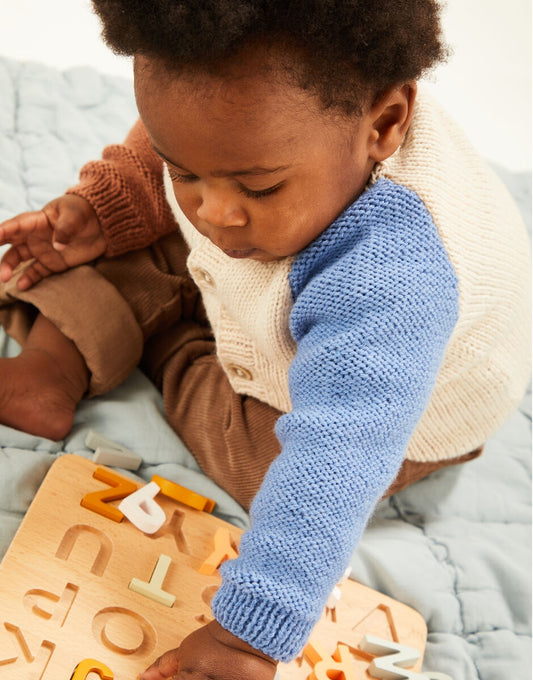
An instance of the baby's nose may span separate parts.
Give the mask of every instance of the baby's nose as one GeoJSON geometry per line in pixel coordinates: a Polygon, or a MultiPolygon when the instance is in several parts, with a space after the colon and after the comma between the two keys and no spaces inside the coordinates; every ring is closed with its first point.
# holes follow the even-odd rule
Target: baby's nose
{"type": "Polygon", "coordinates": [[[220,192],[204,192],[201,203],[197,210],[197,215],[199,219],[213,226],[221,228],[226,227],[246,226],[247,222],[247,214],[235,198],[225,195],[220,192]]]}

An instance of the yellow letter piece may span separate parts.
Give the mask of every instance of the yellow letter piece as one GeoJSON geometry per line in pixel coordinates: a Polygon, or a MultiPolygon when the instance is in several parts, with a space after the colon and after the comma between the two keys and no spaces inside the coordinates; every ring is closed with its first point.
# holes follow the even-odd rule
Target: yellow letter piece
{"type": "Polygon", "coordinates": [[[320,644],[312,641],[310,641],[304,649],[304,655],[310,662],[313,666],[313,671],[309,676],[309,680],[356,680],[355,671],[355,667],[348,648],[346,645],[338,644],[335,652],[332,657],[328,655],[320,644]]]}
{"type": "Polygon", "coordinates": [[[150,482],[155,482],[160,488],[162,494],[195,509],[211,513],[215,506],[215,502],[212,500],[173,482],[154,474],[150,482]]]}
{"type": "Polygon", "coordinates": [[[114,676],[112,671],[104,664],[94,659],[86,659],[80,662],[74,671],[71,680],[85,680],[90,673],[96,673],[100,676],[101,680],[113,680],[114,676]]]}
{"type": "Polygon", "coordinates": [[[86,494],[81,501],[81,506],[116,522],[121,522],[125,515],[117,508],[106,503],[107,501],[123,499],[137,490],[137,486],[134,482],[130,481],[108,469],[103,467],[97,467],[93,474],[93,478],[108,484],[111,488],[96,491],[86,494]]]}
{"type": "Polygon", "coordinates": [[[223,527],[216,530],[214,537],[214,550],[205,561],[199,569],[199,573],[206,575],[212,575],[224,560],[237,558],[238,554],[232,545],[231,537],[228,529],[223,527]]]}

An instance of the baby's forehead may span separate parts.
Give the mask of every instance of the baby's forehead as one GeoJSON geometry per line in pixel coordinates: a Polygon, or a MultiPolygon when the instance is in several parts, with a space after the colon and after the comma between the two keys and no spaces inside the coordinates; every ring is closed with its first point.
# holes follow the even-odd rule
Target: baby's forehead
{"type": "MultiPolygon", "coordinates": [[[[321,90],[310,75],[307,62],[301,50],[284,44],[260,43],[243,46],[237,53],[213,63],[199,63],[176,68],[158,59],[144,56],[136,56],[134,60],[134,72],[136,84],[140,81],[154,89],[171,86],[179,97],[196,97],[208,104],[214,99],[224,100],[236,108],[250,101],[265,104],[273,98],[281,96],[288,106],[308,108],[311,98],[324,109],[329,109],[340,117],[346,114],[344,110],[324,101],[321,90]]],[[[363,102],[369,92],[368,87],[354,82],[351,92],[363,102]]]]}
{"type": "Polygon", "coordinates": [[[277,130],[280,137],[289,134],[288,143],[299,126],[319,130],[334,126],[353,130],[359,116],[355,114],[347,115],[337,108],[325,106],[320,97],[312,88],[304,88],[294,78],[292,73],[284,67],[276,71],[269,54],[251,54],[249,61],[242,59],[231,63],[228,67],[215,70],[200,68],[170,71],[164,65],[144,57],[136,57],[135,76],[135,85],[138,104],[142,107],[150,103],[157,104],[162,108],[171,108],[186,115],[186,110],[194,108],[199,117],[217,125],[223,122],[229,127],[271,132],[274,139],[277,130]],[[293,132],[282,132],[282,128],[295,128],[293,132]]]}
{"type": "Polygon", "coordinates": [[[318,96],[294,83],[290,78],[268,78],[269,71],[261,68],[261,60],[254,58],[249,69],[242,62],[231,68],[211,73],[202,69],[171,72],[148,61],[136,64],[136,93],[139,110],[155,146],[175,167],[193,174],[232,172],[257,167],[276,168],[284,166],[312,168],[318,148],[322,162],[333,161],[353,143],[361,120],[354,115],[348,116],[335,109],[326,109],[318,96]]]}

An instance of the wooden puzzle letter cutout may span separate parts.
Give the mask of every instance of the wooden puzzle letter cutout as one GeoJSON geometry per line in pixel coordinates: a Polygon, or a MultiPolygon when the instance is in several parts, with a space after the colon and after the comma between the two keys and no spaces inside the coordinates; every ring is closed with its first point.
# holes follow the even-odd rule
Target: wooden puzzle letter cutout
{"type": "MultiPolygon", "coordinates": [[[[68,454],[57,458],[45,479],[0,566],[0,680],[85,680],[91,673],[105,680],[131,680],[163,653],[177,646],[190,632],[211,620],[210,602],[220,583],[219,565],[238,554],[239,529],[209,514],[214,502],[163,478],[152,478],[161,491],[152,500],[161,508],[160,527],[152,533],[142,532],[115,505],[138,491],[140,485],[116,472],[98,466],[84,458],[68,454]]],[[[341,583],[334,599],[313,631],[312,640],[317,642],[291,664],[278,664],[279,680],[358,680],[369,677],[444,680],[446,675],[419,673],[426,639],[425,623],[419,614],[405,605],[350,580],[341,583]],[[398,647],[405,644],[420,655],[411,670],[398,667],[398,647]],[[385,645],[378,649],[377,637],[385,645]]]]}

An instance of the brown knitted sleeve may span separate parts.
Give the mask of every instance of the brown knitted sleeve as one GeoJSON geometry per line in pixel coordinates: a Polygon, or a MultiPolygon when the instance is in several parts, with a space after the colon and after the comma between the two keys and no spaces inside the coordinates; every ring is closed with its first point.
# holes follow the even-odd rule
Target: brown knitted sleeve
{"type": "Polygon", "coordinates": [[[88,162],[80,172],[80,183],[65,192],[78,195],[90,202],[97,214],[108,245],[105,255],[114,256],[145,247],[175,230],[177,225],[165,197],[163,182],[163,162],[153,149],[147,131],[139,119],[127,136],[123,144],[116,144],[105,147],[101,160],[88,162]]]}

